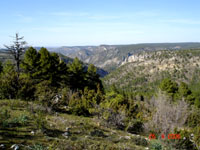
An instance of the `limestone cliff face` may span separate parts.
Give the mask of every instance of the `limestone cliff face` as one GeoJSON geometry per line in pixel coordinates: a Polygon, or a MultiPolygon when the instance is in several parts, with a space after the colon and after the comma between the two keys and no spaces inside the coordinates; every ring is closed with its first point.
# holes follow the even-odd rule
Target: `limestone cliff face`
{"type": "Polygon", "coordinates": [[[135,55],[127,56],[124,61],[121,62],[121,65],[123,65],[127,63],[134,62],[140,62],[138,61],[142,62],[140,61],[145,61],[146,59],[150,57],[150,55],[144,54],[133,54],[135,55]]]}

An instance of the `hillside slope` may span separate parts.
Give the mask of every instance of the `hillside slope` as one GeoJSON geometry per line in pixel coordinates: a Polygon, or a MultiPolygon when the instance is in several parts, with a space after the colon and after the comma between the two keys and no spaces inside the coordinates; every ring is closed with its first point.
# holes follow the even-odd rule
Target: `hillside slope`
{"type": "Polygon", "coordinates": [[[107,87],[113,84],[122,89],[125,89],[133,91],[137,90],[138,91],[153,91],[157,86],[162,79],[169,77],[177,81],[178,82],[195,83],[200,80],[200,50],[189,50],[171,51],[167,50],[165,51],[148,52],[144,52],[137,54],[133,55],[124,60],[123,64],[116,70],[112,72],[104,78],[104,83],[107,87]]]}
{"type": "Polygon", "coordinates": [[[56,150],[54,149],[61,150],[109,150],[113,149],[118,150],[142,150],[150,144],[146,137],[141,136],[114,129],[109,128],[103,125],[98,123],[101,121],[96,118],[91,118],[71,115],[67,114],[48,111],[48,109],[37,103],[18,100],[0,100],[1,107],[0,114],[4,117],[9,115],[8,119],[3,118],[0,123],[3,122],[3,126],[0,126],[0,149],[15,149],[13,147],[20,147],[17,149],[24,150],[56,150]],[[139,141],[144,141],[143,143],[139,141]]]}

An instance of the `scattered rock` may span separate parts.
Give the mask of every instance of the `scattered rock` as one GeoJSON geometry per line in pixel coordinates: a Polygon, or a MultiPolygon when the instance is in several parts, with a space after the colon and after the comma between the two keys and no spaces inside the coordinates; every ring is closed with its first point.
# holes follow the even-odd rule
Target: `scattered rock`
{"type": "Polygon", "coordinates": [[[66,126],[66,131],[69,132],[70,132],[71,128],[67,127],[66,126]]]}
{"type": "Polygon", "coordinates": [[[31,131],[31,134],[34,135],[36,133],[33,131],[31,131]]]}
{"type": "Polygon", "coordinates": [[[70,136],[69,132],[64,132],[62,135],[66,138],[68,138],[69,134],[70,136]]]}
{"type": "Polygon", "coordinates": [[[4,143],[3,145],[2,143],[0,146],[0,149],[4,149],[5,147],[4,143]]]}
{"type": "Polygon", "coordinates": [[[129,136],[124,136],[124,138],[128,140],[132,138],[129,136]]]}
{"type": "Polygon", "coordinates": [[[19,150],[19,145],[15,144],[14,143],[11,147],[11,149],[15,150],[19,150]]]}

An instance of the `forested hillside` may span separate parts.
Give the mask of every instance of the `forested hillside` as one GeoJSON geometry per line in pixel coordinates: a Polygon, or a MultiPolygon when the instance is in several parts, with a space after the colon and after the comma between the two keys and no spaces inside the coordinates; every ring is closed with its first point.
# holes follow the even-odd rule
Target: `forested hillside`
{"type": "Polygon", "coordinates": [[[168,51],[170,50],[151,52],[144,52],[130,56],[129,58],[125,60],[123,65],[108,75],[104,79],[105,86],[109,87],[110,85],[114,85],[120,89],[125,89],[131,92],[136,92],[150,93],[156,91],[158,86],[162,80],[166,78],[170,78],[179,83],[184,82],[188,84],[192,89],[197,90],[197,86],[200,80],[200,49],[194,50],[184,50],[168,51]]]}
{"type": "Polygon", "coordinates": [[[200,85],[199,79],[200,73],[199,67],[200,63],[200,49],[180,50],[144,51],[125,58],[119,68],[115,70],[101,80],[96,67],[92,64],[84,65],[78,58],[72,59],[47,50],[43,47],[38,50],[32,47],[22,47],[23,41],[20,45],[18,40],[22,39],[16,33],[16,41],[13,46],[7,48],[7,53],[3,52],[0,67],[0,149],[29,150],[56,150],[114,150],[142,150],[146,149],[157,150],[168,150],[175,149],[198,150],[200,147],[200,142],[199,138],[200,132],[200,93],[199,89],[200,85]]]}

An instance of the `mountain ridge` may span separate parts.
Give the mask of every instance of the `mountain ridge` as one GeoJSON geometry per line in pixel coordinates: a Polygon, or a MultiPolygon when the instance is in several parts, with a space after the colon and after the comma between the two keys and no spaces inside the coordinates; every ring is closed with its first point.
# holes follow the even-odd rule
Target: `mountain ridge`
{"type": "Polygon", "coordinates": [[[109,72],[110,72],[125,63],[123,61],[132,55],[135,54],[142,52],[150,51],[167,50],[172,50],[191,49],[195,49],[200,48],[200,43],[198,42],[185,42],[181,43],[145,43],[139,44],[119,45],[109,45],[89,46],[69,46],[71,47],[65,46],[57,48],[53,48],[53,49],[49,48],[50,51],[53,51],[61,53],[66,56],[73,58],[77,57],[82,61],[86,63],[91,63],[99,67],[104,69],[109,72]]]}

